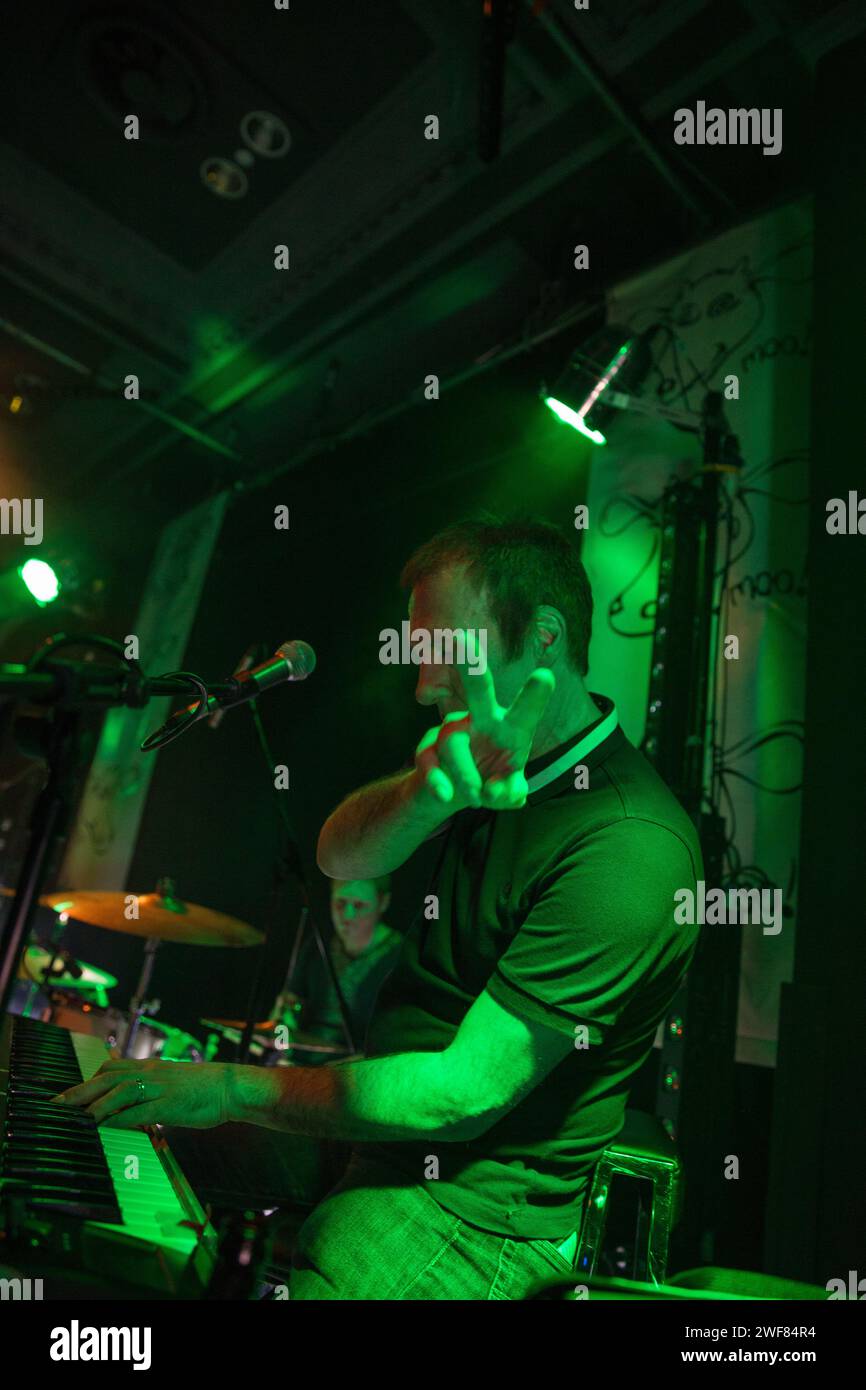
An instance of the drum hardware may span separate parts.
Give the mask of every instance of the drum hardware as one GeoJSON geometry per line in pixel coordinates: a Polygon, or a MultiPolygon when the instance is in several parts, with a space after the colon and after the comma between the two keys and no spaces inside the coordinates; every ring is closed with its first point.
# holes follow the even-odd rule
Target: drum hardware
{"type": "Polygon", "coordinates": [[[158,880],[156,893],[135,896],[121,892],[101,891],[66,892],[47,895],[42,901],[62,909],[66,917],[108,929],[145,938],[144,957],[134,996],[130,1004],[128,1030],[120,1053],[125,1056],[135,1055],[136,1038],[146,1009],[146,994],[154,968],[156,952],[162,942],[239,948],[259,945],[264,938],[262,933],[245,922],[208,908],[183,902],[177,896],[173,880],[166,877],[158,880]],[[130,917],[130,907],[134,902],[136,912],[130,917]]]}
{"type": "MultiPolygon", "coordinates": [[[[216,1055],[221,1040],[237,1046],[241,1043],[245,1022],[238,1019],[225,1019],[201,1018],[200,1023],[209,1030],[207,1046],[212,1049],[211,1056],[216,1055]]],[[[250,1054],[258,1059],[267,1059],[268,1055],[276,1050],[272,1031],[274,1026],[270,1019],[255,1024],[252,1040],[249,1049],[250,1054]]]]}
{"type": "Polygon", "coordinates": [[[9,1012],[47,1022],[58,1022],[58,1010],[68,1008],[75,1014],[95,1008],[105,1010],[109,1005],[108,991],[117,985],[116,977],[83,961],[76,960],[65,951],[46,949],[42,944],[34,943],[26,948],[19,961],[18,976],[11,995],[9,1012]]]}
{"type": "Polygon", "coordinates": [[[128,1030],[128,1016],[121,1009],[111,1006],[104,1008],[89,1004],[72,994],[56,996],[52,1003],[51,1022],[70,1032],[99,1038],[111,1049],[114,1055],[118,1055],[118,1046],[128,1030]]]}
{"type": "MultiPolygon", "coordinates": [[[[287,1044],[282,1046],[276,1034],[276,1029],[282,1026],[280,1019],[269,1019],[254,1024],[253,1043],[250,1049],[254,1056],[265,1056],[265,1065],[281,1065],[280,1058],[290,1062],[292,1053],[323,1054],[337,1058],[345,1059],[350,1055],[345,1046],[324,1042],[314,1034],[300,1031],[291,1032],[287,1044]]],[[[245,1024],[243,1020],[233,1019],[201,1018],[202,1026],[216,1030],[227,1042],[236,1043],[240,1041],[245,1024]]]]}
{"type": "Polygon", "coordinates": [[[52,953],[39,944],[32,944],[25,949],[19,964],[19,975],[44,989],[78,994],[88,1003],[104,1008],[108,1007],[108,991],[116,987],[117,979],[111,974],[85,962],[72,958],[67,951],[52,953]]]}
{"type": "Polygon", "coordinates": [[[121,1055],[125,1057],[132,1055],[140,1024],[145,1015],[146,1003],[145,992],[150,982],[155,962],[155,957],[159,944],[159,937],[149,937],[145,942],[143,963],[135,994],[130,1003],[129,1026],[121,1050],[121,1055]]]}
{"type": "Polygon", "coordinates": [[[142,1016],[139,1021],[140,1026],[134,1051],[123,1054],[142,1059],[156,1057],[163,1061],[183,1061],[202,1062],[206,1060],[205,1049],[200,1041],[183,1030],[149,1016],[142,1016]]]}
{"type": "MultiPolygon", "coordinates": [[[[76,995],[59,992],[52,1001],[51,1021],[70,1032],[99,1038],[118,1056],[129,1034],[130,1014],[114,1007],[102,1008],[89,1004],[76,995]]],[[[199,1039],[181,1029],[143,1013],[130,1052],[124,1054],[141,1060],[158,1059],[166,1061],[185,1061],[198,1062],[209,1060],[207,1048],[199,1039]]]]}
{"type": "MultiPolygon", "coordinates": [[[[11,1011],[53,1022],[76,1033],[97,1036],[122,1055],[145,1059],[206,1061],[215,1056],[222,1035],[239,1043],[244,1022],[228,1020],[229,1028],[210,1032],[204,1043],[181,1029],[154,1019],[161,1000],[145,998],[155,965],[156,950],[164,940],[204,946],[244,947],[261,944],[263,934],[242,920],[178,899],[172,879],[159,879],[156,893],[134,896],[121,892],[100,891],[58,892],[42,896],[39,904],[52,912],[51,949],[34,941],[23,953],[19,966],[19,983],[11,1011]],[[58,945],[69,919],[145,938],[142,967],[128,1013],[110,1006],[108,992],[118,985],[114,975],[73,957],[58,945]],[[137,916],[128,916],[131,901],[135,901],[137,916]]],[[[273,1050],[273,1038],[264,1035],[275,1025],[269,1019],[256,1026],[260,1033],[253,1051],[258,1058],[273,1050]]]]}

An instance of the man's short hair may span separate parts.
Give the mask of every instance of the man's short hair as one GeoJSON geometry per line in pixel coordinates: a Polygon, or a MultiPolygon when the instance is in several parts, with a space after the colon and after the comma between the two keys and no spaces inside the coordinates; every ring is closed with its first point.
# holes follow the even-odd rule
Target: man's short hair
{"type": "Polygon", "coordinates": [[[556,527],[541,521],[502,521],[493,517],[452,523],[419,547],[406,562],[400,577],[401,586],[411,590],[419,582],[453,564],[464,564],[468,580],[488,596],[490,611],[502,636],[507,661],[521,657],[536,608],[545,604],[560,610],[566,622],[569,661],[583,677],[587,674],[592,621],[592,596],[588,577],[572,543],[556,527]]]}

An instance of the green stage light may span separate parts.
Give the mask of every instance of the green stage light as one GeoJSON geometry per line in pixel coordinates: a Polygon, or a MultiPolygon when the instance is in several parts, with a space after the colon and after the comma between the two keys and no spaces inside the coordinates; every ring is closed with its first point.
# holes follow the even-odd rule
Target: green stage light
{"type": "Polygon", "coordinates": [[[608,442],[601,427],[606,428],[617,412],[610,403],[615,394],[636,393],[650,370],[651,360],[648,343],[654,328],[635,335],[619,325],[609,324],[596,332],[572,353],[570,360],[550,391],[543,390],[542,399],[558,418],[579,432],[594,444],[603,445],[608,442]]]}
{"type": "Polygon", "coordinates": [[[40,560],[32,559],[25,562],[18,570],[20,577],[30,594],[38,604],[45,605],[55,600],[60,592],[60,585],[54,569],[47,563],[40,560]]]}
{"type": "Polygon", "coordinates": [[[552,396],[544,396],[544,402],[556,417],[573,428],[598,445],[606,445],[606,439],[602,433],[587,426],[582,416],[572,408],[552,396]]]}

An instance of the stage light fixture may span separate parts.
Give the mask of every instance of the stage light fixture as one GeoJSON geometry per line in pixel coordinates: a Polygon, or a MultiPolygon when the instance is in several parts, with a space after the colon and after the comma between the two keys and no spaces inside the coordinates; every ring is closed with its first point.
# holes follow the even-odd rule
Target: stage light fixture
{"type": "Polygon", "coordinates": [[[44,606],[56,599],[60,592],[60,584],[55,570],[46,562],[31,558],[19,567],[18,574],[32,597],[40,606],[44,606]]]}
{"type": "Polygon", "coordinates": [[[604,445],[607,441],[603,432],[613,415],[613,408],[605,402],[605,394],[614,382],[617,392],[635,393],[648,374],[651,362],[648,340],[650,334],[631,334],[625,329],[616,325],[607,325],[582,344],[572,355],[565,369],[550,391],[542,390],[544,403],[556,417],[579,432],[596,445],[604,445]]]}

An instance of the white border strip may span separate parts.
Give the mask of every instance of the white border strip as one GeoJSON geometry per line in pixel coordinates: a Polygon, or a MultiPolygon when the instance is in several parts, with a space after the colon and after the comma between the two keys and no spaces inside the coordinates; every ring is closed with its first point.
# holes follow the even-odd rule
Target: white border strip
{"type": "Polygon", "coordinates": [[[615,730],[618,724],[617,710],[614,704],[609,712],[594,729],[553,763],[528,779],[528,796],[544,787],[568,770],[575,760],[579,760],[593,750],[615,730]]]}

